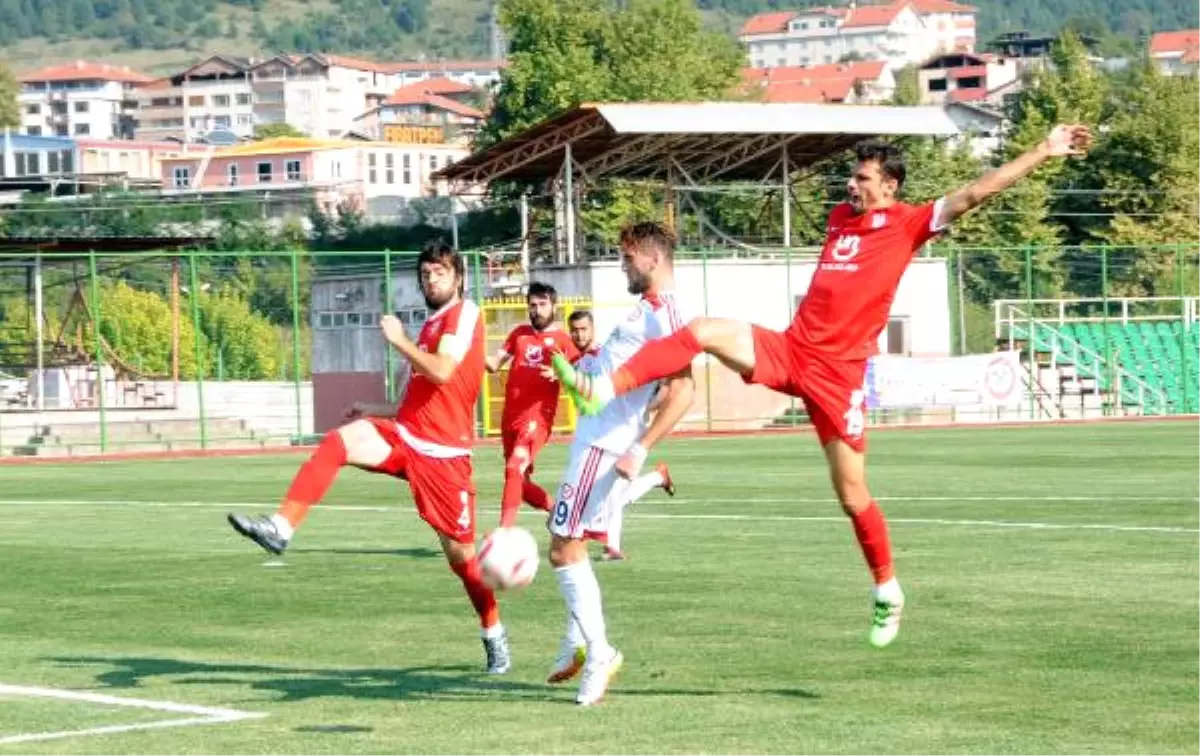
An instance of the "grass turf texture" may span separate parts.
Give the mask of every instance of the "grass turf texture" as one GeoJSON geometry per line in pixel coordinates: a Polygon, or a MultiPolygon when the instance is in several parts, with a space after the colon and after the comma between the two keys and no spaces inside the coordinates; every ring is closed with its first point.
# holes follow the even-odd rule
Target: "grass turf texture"
{"type": "MultiPolygon", "coordinates": [[[[227,528],[225,510],[270,511],[302,458],[297,456],[23,466],[0,468],[0,683],[57,687],[266,713],[267,719],[0,746],[0,753],[855,752],[1197,752],[1197,433],[1191,422],[1012,429],[905,431],[872,435],[870,481],[890,519],[899,573],[910,599],[904,629],[893,647],[879,651],[868,646],[867,574],[849,528],[830,496],[823,461],[811,435],[673,441],[662,448],[680,490],[674,501],[655,491],[628,513],[625,564],[597,564],[612,638],[628,659],[611,696],[596,710],[573,707],[574,686],[543,686],[564,621],[554,577],[545,566],[529,591],[500,598],[517,665],[505,678],[487,678],[471,608],[400,483],[347,469],[282,560],[273,560],[227,528]],[[1050,523],[1062,528],[1009,527],[1010,523],[1050,523]]],[[[0,700],[0,736],[169,718],[175,715],[52,700],[0,700]]],[[[483,528],[496,523],[501,471],[498,448],[484,447],[476,458],[483,528]]],[[[552,446],[539,461],[539,481],[551,485],[565,460],[565,448],[552,446]]],[[[520,521],[545,543],[541,519],[527,509],[520,521]]]]}

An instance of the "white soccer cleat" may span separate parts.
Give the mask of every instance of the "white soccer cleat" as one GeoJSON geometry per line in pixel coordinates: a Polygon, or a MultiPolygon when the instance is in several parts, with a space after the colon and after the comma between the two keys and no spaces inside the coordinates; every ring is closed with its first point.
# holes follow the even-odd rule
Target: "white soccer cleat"
{"type": "Polygon", "coordinates": [[[590,706],[599,703],[604,697],[610,685],[622,666],[624,659],[620,651],[613,648],[608,658],[601,661],[590,660],[585,664],[579,691],[576,697],[576,704],[583,706],[590,706]]]}
{"type": "Polygon", "coordinates": [[[877,587],[872,591],[873,611],[872,625],[869,637],[870,643],[877,648],[885,647],[893,641],[899,632],[901,617],[905,600],[898,583],[893,579],[887,583],[877,587]]]}
{"type": "Polygon", "coordinates": [[[586,648],[582,646],[577,646],[565,639],[560,645],[560,649],[552,670],[547,679],[547,684],[557,684],[565,682],[576,677],[586,664],[586,648]]]}

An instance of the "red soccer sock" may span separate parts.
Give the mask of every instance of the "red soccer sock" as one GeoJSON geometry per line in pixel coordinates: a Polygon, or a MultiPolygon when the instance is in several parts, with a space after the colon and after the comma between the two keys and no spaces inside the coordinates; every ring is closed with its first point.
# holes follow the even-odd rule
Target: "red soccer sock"
{"type": "Polygon", "coordinates": [[[346,464],[347,456],[345,446],[339,433],[332,431],[325,435],[312,456],[299,470],[289,488],[278,512],[294,529],[298,527],[312,505],[320,501],[334,481],[341,467],[346,464]]]}
{"type": "Polygon", "coordinates": [[[505,466],[501,503],[500,527],[510,527],[515,524],[518,511],[522,502],[524,474],[515,464],[511,463],[505,466]]]}
{"type": "Polygon", "coordinates": [[[537,509],[548,512],[552,509],[552,503],[549,494],[541,487],[525,476],[522,485],[522,497],[524,502],[537,509]]]}
{"type": "Polygon", "coordinates": [[[499,622],[499,612],[494,592],[483,583],[481,569],[476,556],[464,562],[450,564],[451,569],[458,575],[480,619],[481,627],[485,629],[493,626],[499,622]]]}
{"type": "Polygon", "coordinates": [[[667,337],[650,341],[637,352],[619,369],[612,376],[615,394],[620,395],[652,382],[674,374],[688,366],[696,356],[704,351],[702,346],[690,328],[685,327],[667,337]]]}
{"type": "Polygon", "coordinates": [[[882,584],[894,577],[891,549],[886,521],[875,501],[871,501],[867,508],[851,516],[855,534],[869,568],[877,585],[882,584]]]}

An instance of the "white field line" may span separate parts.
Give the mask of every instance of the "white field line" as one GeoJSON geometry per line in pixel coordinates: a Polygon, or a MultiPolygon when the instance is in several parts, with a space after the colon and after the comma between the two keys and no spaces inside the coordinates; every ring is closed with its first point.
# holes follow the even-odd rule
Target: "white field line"
{"type": "MultiPolygon", "coordinates": [[[[1136,532],[1185,534],[1198,534],[1200,529],[1174,526],[1117,525],[1101,523],[1072,523],[1034,522],[956,518],[908,518],[891,516],[889,522],[899,524],[1070,531],[1136,532]]],[[[174,508],[273,509],[277,504],[267,502],[139,501],[65,499],[0,499],[0,505],[113,506],[174,508]]],[[[1121,501],[1191,502],[1195,499],[1176,499],[1161,497],[1078,497],[1056,496],[1032,497],[989,497],[879,497],[880,502],[1113,502],[1121,501]]],[[[661,513],[635,513],[625,515],[631,519],[664,520],[767,522],[845,522],[842,515],[826,516],[728,514],[708,514],[683,512],[661,513]]],[[[404,506],[380,506],[324,505],[319,508],[324,511],[382,513],[412,513],[411,508],[404,506]]],[[[815,498],[773,498],[754,500],[765,503],[817,503],[835,505],[833,499],[815,498]]],[[[672,503],[744,503],[745,499],[704,499],[700,500],[672,499],[672,503]]],[[[477,510],[482,513],[498,513],[498,508],[481,507],[477,510]]],[[[533,512],[524,510],[523,515],[538,516],[533,512]]]]}
{"type": "Polygon", "coordinates": [[[229,709],[141,699],[117,697],[103,694],[47,688],[0,684],[0,695],[68,700],[107,706],[116,706],[192,715],[187,717],[123,725],[115,725],[73,730],[31,733],[0,737],[0,744],[13,744],[82,736],[94,736],[140,730],[225,723],[265,717],[266,714],[229,709]]]}

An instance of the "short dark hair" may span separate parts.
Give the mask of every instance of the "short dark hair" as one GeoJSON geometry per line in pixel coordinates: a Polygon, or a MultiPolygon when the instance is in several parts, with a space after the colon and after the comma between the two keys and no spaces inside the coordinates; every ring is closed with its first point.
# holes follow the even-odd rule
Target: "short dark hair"
{"type": "Polygon", "coordinates": [[[528,285],[526,296],[527,301],[535,297],[544,297],[549,299],[552,305],[557,303],[557,292],[554,286],[546,283],[534,281],[528,285]]]}
{"type": "Polygon", "coordinates": [[[426,263],[436,263],[452,268],[460,280],[459,289],[459,295],[463,294],[465,286],[465,263],[463,257],[447,242],[443,238],[439,237],[426,242],[417,260],[418,270],[426,263]]]}
{"type": "Polygon", "coordinates": [[[568,318],[568,323],[574,323],[586,319],[590,321],[594,319],[593,318],[591,311],[586,309],[581,309],[573,312],[571,314],[568,318]]]}
{"type": "Polygon", "coordinates": [[[906,176],[906,167],[902,151],[896,146],[890,143],[879,140],[870,140],[858,144],[855,148],[856,159],[860,162],[877,162],[883,175],[897,182],[898,188],[903,186],[906,176]]]}
{"type": "Polygon", "coordinates": [[[677,239],[674,233],[664,224],[651,221],[646,221],[625,226],[620,232],[619,243],[622,248],[629,248],[638,249],[645,245],[649,245],[662,252],[669,261],[673,261],[677,239]]]}

